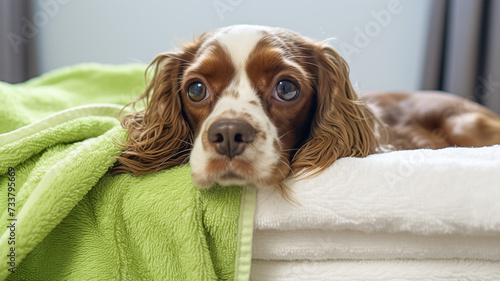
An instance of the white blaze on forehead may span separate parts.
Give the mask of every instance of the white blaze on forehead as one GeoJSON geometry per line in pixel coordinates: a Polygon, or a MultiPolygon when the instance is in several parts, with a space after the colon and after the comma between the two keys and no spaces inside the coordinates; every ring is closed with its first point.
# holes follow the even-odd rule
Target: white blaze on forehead
{"type": "Polygon", "coordinates": [[[258,102],[258,98],[250,82],[245,70],[245,66],[249,56],[255,48],[259,41],[263,38],[265,27],[250,25],[237,25],[221,31],[217,36],[217,40],[228,52],[232,62],[235,67],[236,73],[234,80],[228,88],[238,93],[238,100],[230,102],[228,104],[241,103],[235,106],[238,108],[242,106],[241,102],[246,103],[253,100],[258,102]]]}
{"type": "Polygon", "coordinates": [[[247,25],[238,25],[232,27],[228,29],[221,30],[216,36],[216,40],[228,51],[234,65],[238,72],[242,72],[244,69],[246,61],[248,57],[257,44],[263,37],[263,27],[259,26],[247,25]]]}

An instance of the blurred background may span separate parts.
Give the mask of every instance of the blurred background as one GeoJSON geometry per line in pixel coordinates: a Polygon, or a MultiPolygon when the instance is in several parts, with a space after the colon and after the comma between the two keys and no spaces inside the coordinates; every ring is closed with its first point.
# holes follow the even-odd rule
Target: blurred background
{"type": "Polygon", "coordinates": [[[170,1],[148,0],[141,1],[123,0],[0,0],[0,81],[16,83],[58,68],[86,62],[95,62],[111,64],[138,63],[148,64],[158,53],[174,49],[180,42],[189,41],[205,31],[224,26],[243,23],[284,27],[316,40],[326,40],[345,57],[351,67],[351,80],[361,91],[396,90],[444,90],[480,102],[500,113],[500,0],[318,0],[314,1],[292,0],[184,0],[170,1]]]}

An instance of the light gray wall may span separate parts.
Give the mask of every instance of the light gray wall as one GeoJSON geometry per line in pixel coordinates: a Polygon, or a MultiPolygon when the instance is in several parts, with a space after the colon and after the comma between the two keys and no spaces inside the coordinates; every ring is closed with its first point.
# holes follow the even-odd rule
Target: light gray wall
{"type": "Polygon", "coordinates": [[[149,63],[158,53],[173,49],[179,41],[188,41],[204,31],[223,26],[241,23],[278,26],[294,30],[308,37],[319,40],[330,39],[330,44],[337,48],[347,59],[351,67],[351,80],[365,90],[414,90],[420,87],[424,58],[429,10],[431,0],[345,0],[301,1],[243,0],[178,0],[174,1],[92,0],[34,0],[37,11],[32,21],[37,30],[36,38],[39,48],[39,65],[41,73],[65,66],[83,62],[96,62],[116,64],[133,62],[149,63]]]}

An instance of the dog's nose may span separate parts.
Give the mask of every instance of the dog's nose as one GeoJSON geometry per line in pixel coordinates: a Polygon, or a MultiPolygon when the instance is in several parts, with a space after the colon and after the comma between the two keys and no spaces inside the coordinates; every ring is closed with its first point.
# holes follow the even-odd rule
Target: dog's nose
{"type": "Polygon", "coordinates": [[[215,149],[219,154],[228,156],[230,158],[242,154],[247,144],[253,141],[255,134],[254,128],[247,122],[239,120],[221,120],[213,123],[208,130],[208,140],[215,145],[215,149]]]}

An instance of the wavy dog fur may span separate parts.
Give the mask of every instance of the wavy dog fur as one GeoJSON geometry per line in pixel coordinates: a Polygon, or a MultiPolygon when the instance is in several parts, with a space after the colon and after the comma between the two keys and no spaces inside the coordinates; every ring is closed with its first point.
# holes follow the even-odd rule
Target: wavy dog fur
{"type": "Polygon", "coordinates": [[[143,94],[124,107],[132,106],[133,112],[124,116],[121,121],[122,125],[128,132],[128,142],[121,144],[125,148],[117,160],[113,170],[114,174],[127,173],[135,175],[140,175],[174,167],[183,164],[189,156],[193,141],[193,132],[183,115],[181,100],[179,96],[183,70],[194,60],[196,52],[206,36],[202,35],[195,43],[182,45],[182,51],[163,53],[157,56],[148,67],[145,76],[152,72],[152,78],[143,94]],[[136,112],[135,105],[143,100],[146,104],[145,110],[136,112]]]}
{"type": "Polygon", "coordinates": [[[338,159],[344,157],[364,157],[376,151],[380,146],[375,131],[375,123],[379,122],[368,107],[358,99],[349,79],[349,67],[345,61],[332,47],[320,44],[316,52],[318,68],[317,83],[317,109],[311,129],[309,140],[300,148],[291,162],[294,173],[305,171],[312,175],[319,173],[334,163],[338,159]]]}

